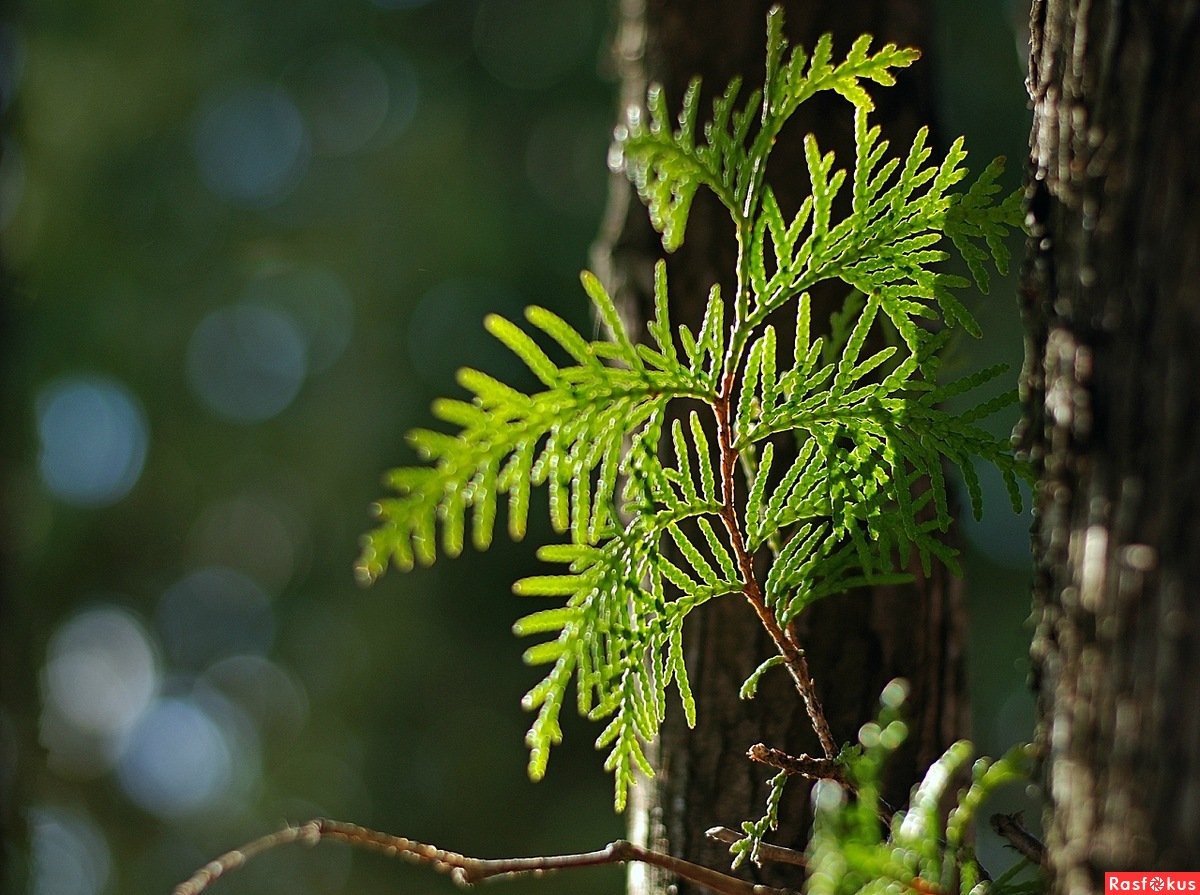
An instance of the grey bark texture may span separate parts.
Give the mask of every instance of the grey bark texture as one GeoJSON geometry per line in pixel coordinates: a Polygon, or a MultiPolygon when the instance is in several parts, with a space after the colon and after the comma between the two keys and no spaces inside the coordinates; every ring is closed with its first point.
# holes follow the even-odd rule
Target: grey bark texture
{"type": "Polygon", "coordinates": [[[1032,233],[1023,290],[1028,353],[1023,378],[1027,447],[1041,477],[1037,500],[1034,661],[1040,680],[1040,736],[1049,801],[1047,843],[1057,892],[1101,892],[1104,870],[1197,869],[1200,865],[1200,212],[1200,4],[1191,0],[1036,0],[1032,9],[1029,87],[1034,109],[1028,220],[1032,233]]]}
{"type": "MultiPolygon", "coordinates": [[[[698,727],[690,731],[673,705],[653,756],[657,776],[636,786],[630,813],[631,839],[710,867],[728,868],[727,847],[704,840],[704,830],[717,824],[735,827],[762,814],[770,771],[745,759],[746,748],[758,741],[794,753],[821,754],[803,707],[786,674],[768,675],[753,703],[737,699],[742,681],[773,649],[749,606],[731,595],[693,616],[686,633],[687,661],[698,703],[698,727]]],[[[940,570],[914,587],[883,589],[818,604],[801,622],[802,641],[835,736],[841,743],[855,740],[859,726],[875,716],[880,689],[895,676],[911,681],[912,735],[908,749],[894,764],[887,798],[900,802],[931,760],[968,728],[962,643],[964,626],[959,583],[940,570]]],[[[730,3],[725,0],[623,0],[615,51],[622,82],[622,105],[643,104],[648,83],[661,83],[674,110],[691,76],[702,75],[706,96],[723,89],[733,75],[743,75],[748,89],[762,83],[767,2],[730,3]]],[[[608,213],[592,262],[617,299],[633,332],[641,332],[652,303],[652,270],[663,250],[638,199],[619,175],[612,183],[608,213]]],[[[822,32],[833,32],[836,56],[864,31],[901,45],[927,47],[932,28],[928,4],[921,0],[850,0],[837,4],[786,2],[787,32],[792,42],[810,48],[822,32]]],[[[697,328],[710,285],[715,281],[730,295],[736,250],[732,226],[716,202],[701,191],[693,209],[684,246],[668,260],[673,319],[697,328]]],[[[815,131],[824,149],[834,148],[842,165],[853,161],[852,114],[843,99],[819,94],[781,134],[768,177],[785,212],[796,210],[809,187],[802,151],[803,134],[815,131]]],[[[896,146],[907,147],[917,128],[932,119],[931,60],[903,73],[899,87],[877,91],[876,119],[896,146]]],[[[810,815],[807,786],[798,780],[788,790],[777,843],[803,848],[810,815]]],[[[678,881],[653,868],[634,867],[629,890],[637,895],[664,892],[678,881]]],[[[741,871],[757,882],[800,888],[796,869],[778,865],[741,871]]],[[[827,312],[840,305],[844,289],[816,296],[827,312]]],[[[678,883],[681,893],[700,890],[678,883]]]]}

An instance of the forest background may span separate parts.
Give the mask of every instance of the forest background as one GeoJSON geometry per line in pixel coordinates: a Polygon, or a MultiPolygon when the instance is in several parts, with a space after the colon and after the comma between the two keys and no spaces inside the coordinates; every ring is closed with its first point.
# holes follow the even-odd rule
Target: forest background
{"type": "MultiPolygon", "coordinates": [[[[384,470],[410,459],[401,434],[426,420],[431,399],[454,392],[453,371],[466,362],[519,383],[526,374],[481,327],[483,315],[543,303],[588,332],[587,305],[577,280],[604,210],[610,130],[617,116],[611,3],[544,0],[340,0],[132,4],[40,0],[9,9],[0,26],[0,221],[5,279],[0,318],[3,403],[0,797],[5,823],[4,891],[59,895],[163,891],[216,853],[281,824],[327,814],[484,855],[590,849],[620,833],[609,784],[589,744],[597,732],[574,720],[543,784],[526,780],[520,696],[535,678],[508,628],[527,609],[508,584],[532,570],[539,537],[358,589],[350,569],[384,470]]],[[[982,524],[966,521],[974,739],[993,755],[1032,733],[1033,703],[1026,686],[1029,599],[1028,520],[1009,513],[1000,481],[983,473],[994,494],[982,524]]],[[[997,154],[1023,159],[1028,135],[1022,4],[939,2],[935,45],[922,48],[938,76],[940,143],[962,132],[977,165],[997,154]]],[[[446,891],[446,880],[331,847],[271,856],[228,883],[231,891],[279,893],[446,891]]],[[[951,361],[965,371],[1006,359],[1016,376],[1022,347],[1013,281],[972,304],[988,338],[962,342],[951,361]]],[[[614,890],[613,870],[520,885],[546,894],[614,890]]]]}

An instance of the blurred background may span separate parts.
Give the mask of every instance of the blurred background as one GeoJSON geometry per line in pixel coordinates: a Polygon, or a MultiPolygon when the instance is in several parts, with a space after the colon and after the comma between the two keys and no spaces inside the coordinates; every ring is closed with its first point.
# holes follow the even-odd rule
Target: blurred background
{"type": "MultiPolygon", "coordinates": [[[[282,825],[326,814],[485,856],[596,848],[621,831],[588,726],[572,719],[545,783],[527,782],[519,697],[536,680],[508,627],[525,609],[508,584],[535,568],[536,527],[526,541],[359,588],[350,570],[385,468],[413,460],[402,440],[465,362],[517,382],[522,374],[480,327],[484,313],[543,303],[587,330],[587,309],[576,279],[602,215],[616,91],[607,57],[615,16],[610,0],[160,0],[154,3],[27,0],[0,20],[0,219],[4,276],[0,342],[3,402],[0,801],[6,822],[4,864],[7,891],[43,895],[164,892],[221,851],[282,825]]],[[[1011,515],[997,477],[989,516],[969,525],[976,741],[993,754],[1030,735],[1033,713],[1025,682],[1028,519],[1011,515]]],[[[1020,11],[1008,3],[945,1],[932,59],[942,79],[942,133],[966,133],[974,159],[1022,158],[1027,134],[1020,11]]],[[[441,877],[335,846],[277,852],[220,884],[229,893],[447,892],[441,877]]],[[[990,340],[958,346],[954,362],[968,368],[1021,357],[1012,281],[975,306],[990,340]]],[[[516,892],[619,891],[621,873],[610,869],[514,886],[516,892]]]]}

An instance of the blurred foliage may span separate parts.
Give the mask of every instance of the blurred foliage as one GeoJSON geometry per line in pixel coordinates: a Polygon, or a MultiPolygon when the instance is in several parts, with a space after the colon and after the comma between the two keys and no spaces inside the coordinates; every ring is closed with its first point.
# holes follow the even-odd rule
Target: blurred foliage
{"type": "MultiPolygon", "coordinates": [[[[326,813],[483,855],[590,848],[618,834],[602,769],[581,735],[571,735],[545,785],[526,781],[518,700],[531,681],[508,627],[524,609],[507,583],[534,570],[533,546],[497,545],[483,562],[453,563],[358,590],[350,570],[382,470],[403,460],[401,432],[420,423],[433,396],[454,391],[453,369],[466,362],[520,383],[518,367],[482,329],[483,314],[539,303],[588,328],[577,279],[603,207],[615,89],[605,72],[613,9],[602,0],[206,0],[197,3],[28,0],[0,26],[0,92],[6,131],[0,162],[0,224],[9,289],[4,298],[3,632],[0,796],[33,836],[32,857],[10,829],[6,865],[10,890],[50,895],[164,891],[210,857],[283,822],[326,813]]],[[[946,2],[946,31],[932,55],[945,68],[946,131],[965,132],[979,157],[1020,152],[1026,133],[1020,64],[997,8],[987,16],[946,2]],[[969,29],[982,29],[977,47],[961,49],[969,29]]],[[[446,891],[446,883],[372,857],[331,850],[274,855],[224,885],[230,893],[446,891]]],[[[1009,589],[980,603],[995,653],[982,687],[1019,716],[1025,572],[986,572],[1009,589]]],[[[522,885],[549,893],[620,885],[612,870],[522,885]]],[[[1024,730],[996,744],[989,715],[980,747],[998,753],[1024,730]]],[[[999,299],[982,312],[1012,319],[1012,305],[999,299]]]]}
{"type": "MultiPolygon", "coordinates": [[[[974,753],[971,743],[962,739],[950,745],[912,790],[908,804],[895,810],[880,798],[885,764],[910,734],[903,710],[908,694],[907,684],[895,679],[883,689],[877,719],[861,726],[856,745],[846,747],[839,759],[847,764],[854,792],[851,796],[842,784],[823,780],[815,786],[813,835],[807,849],[807,895],[871,895],[890,892],[932,893],[957,891],[963,895],[1036,895],[1046,890],[1046,877],[1030,859],[1010,853],[992,877],[982,868],[975,852],[975,829],[986,815],[983,808],[1002,787],[1029,781],[1034,764],[1033,747],[1019,744],[999,759],[977,758],[966,771],[974,753]]],[[[776,827],[788,774],[784,770],[773,779],[766,813],[759,821],[742,825],[748,836],[731,845],[735,866],[747,857],[758,864],[763,835],[776,827]]]]}
{"type": "MultiPolygon", "coordinates": [[[[587,326],[576,278],[603,207],[612,87],[598,73],[609,26],[604,3],[458,2],[28,3],[16,26],[22,62],[9,131],[23,167],[23,190],[5,235],[6,263],[16,278],[7,386],[16,416],[4,490],[11,513],[8,648],[27,678],[8,689],[6,724],[20,732],[19,794],[37,807],[34,892],[164,891],[213,854],[284,820],[324,813],[482,851],[582,847],[617,833],[602,774],[585,747],[557,771],[553,792],[525,779],[518,702],[528,683],[508,628],[522,608],[507,590],[512,577],[533,567],[529,548],[501,550],[489,564],[451,567],[361,591],[350,571],[382,471],[402,454],[400,432],[416,423],[462,361],[514,367],[482,330],[483,313],[538,301],[587,326]],[[127,495],[108,500],[103,468],[68,468],[62,475],[93,479],[92,494],[47,489],[44,405],[56,382],[127,396],[145,428],[145,463],[127,495]],[[145,705],[109,722],[68,703],[56,732],[38,706],[76,681],[71,663],[114,678],[96,694],[145,705]],[[96,643],[115,627],[130,643],[115,656],[96,643]],[[143,637],[150,662],[127,661],[143,637]],[[61,627],[91,608],[64,641],[61,627]],[[191,754],[199,743],[224,755],[191,754]]],[[[264,893],[396,891],[398,868],[336,850],[283,861],[229,888],[264,893]]],[[[92,464],[121,463],[122,442],[69,415],[61,425],[92,441],[92,464]]]]}

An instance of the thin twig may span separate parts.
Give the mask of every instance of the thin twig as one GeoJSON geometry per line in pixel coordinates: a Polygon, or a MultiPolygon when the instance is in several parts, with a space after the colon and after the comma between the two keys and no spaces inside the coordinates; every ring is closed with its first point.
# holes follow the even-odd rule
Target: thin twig
{"type": "Polygon", "coordinates": [[[815,780],[831,780],[846,786],[850,785],[843,765],[834,759],[815,757],[804,754],[795,756],[778,749],[760,743],[752,745],[746,754],[753,760],[792,774],[815,780]]]}
{"type": "Polygon", "coordinates": [[[822,707],[805,657],[796,640],[794,628],[785,632],[766,602],[753,568],[753,559],[748,550],[738,522],[735,496],[734,473],[739,458],[732,441],[732,394],[735,375],[731,371],[724,378],[716,403],[711,405],[716,419],[722,493],[721,518],[729,537],[744,584],[743,594],[753,607],[784,661],[804,703],[812,725],[827,758],[832,759],[837,755],[837,746],[822,707]]]}
{"type": "MultiPolygon", "coordinates": [[[[806,684],[805,704],[812,724],[817,734],[827,758],[834,758],[838,750],[826,717],[803,650],[799,650],[800,654],[798,672],[806,684]]],[[[786,627],[785,634],[788,641],[798,645],[799,639],[794,621],[790,621],[786,627]]]]}
{"type": "MultiPolygon", "coordinates": [[[[757,854],[758,862],[784,863],[802,867],[807,867],[807,858],[802,852],[786,847],[760,841],[757,854]]],[[[707,830],[705,835],[709,840],[729,845],[733,845],[745,838],[745,835],[725,826],[716,826],[707,830]]]]}
{"type": "Polygon", "coordinates": [[[597,851],[573,854],[509,859],[478,859],[353,824],[326,819],[315,819],[299,826],[291,826],[255,840],[210,862],[173,890],[173,895],[199,895],[221,876],[244,865],[251,858],[276,847],[297,842],[311,846],[325,840],[333,840],[427,866],[449,875],[456,884],[466,887],[486,880],[540,875],[557,870],[626,863],[636,861],[657,866],[721,895],[797,895],[794,891],[750,883],[700,865],[647,849],[625,840],[618,840],[597,851]]]}
{"type": "Polygon", "coordinates": [[[991,816],[990,823],[995,832],[1007,841],[1009,845],[1034,865],[1045,866],[1046,854],[1045,845],[1022,827],[1020,813],[1008,815],[999,813],[991,816]]]}

